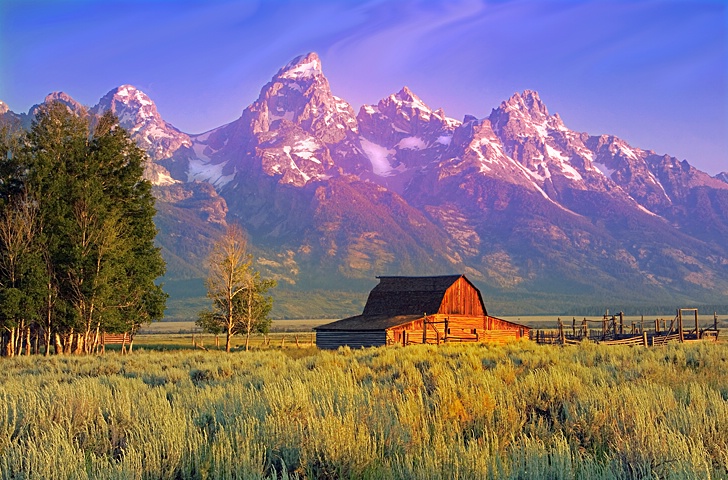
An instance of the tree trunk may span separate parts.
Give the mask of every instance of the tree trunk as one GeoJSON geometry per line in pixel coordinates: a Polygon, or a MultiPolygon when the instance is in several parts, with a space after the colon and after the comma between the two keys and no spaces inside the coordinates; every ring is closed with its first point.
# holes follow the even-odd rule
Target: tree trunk
{"type": "Polygon", "coordinates": [[[65,347],[61,337],[60,334],[56,333],[54,337],[55,343],[55,354],[57,355],[61,355],[65,353],[65,347]]]}
{"type": "Polygon", "coordinates": [[[76,339],[75,340],[75,347],[73,350],[73,354],[75,355],[79,355],[83,353],[84,353],[85,349],[85,341],[84,343],[85,336],[83,333],[79,333],[75,335],[76,339]]]}
{"type": "Polygon", "coordinates": [[[71,329],[70,333],[64,334],[63,339],[63,350],[64,354],[71,354],[72,352],[72,345],[74,336],[73,329],[71,329]]]}
{"type": "Polygon", "coordinates": [[[26,329],[26,345],[25,352],[26,356],[30,356],[31,354],[31,344],[32,346],[31,337],[31,329],[29,325],[26,329]]]}
{"type": "Polygon", "coordinates": [[[97,323],[97,328],[96,326],[93,342],[93,344],[90,349],[92,353],[98,353],[99,349],[100,337],[100,323],[97,323]]]}
{"type": "Polygon", "coordinates": [[[225,351],[229,353],[231,348],[231,342],[232,334],[231,329],[228,329],[227,331],[226,338],[226,342],[225,351]]]}
{"type": "Polygon", "coordinates": [[[10,329],[9,336],[9,341],[7,347],[7,356],[12,357],[14,356],[15,352],[15,347],[16,341],[15,337],[16,335],[16,331],[15,327],[14,327],[10,329]]]}
{"type": "Polygon", "coordinates": [[[7,329],[8,331],[8,339],[6,344],[5,345],[5,355],[9,357],[12,357],[14,353],[14,342],[15,344],[14,335],[14,328],[7,329]]]}
{"type": "Polygon", "coordinates": [[[14,350],[14,354],[18,356],[22,355],[23,342],[24,338],[25,326],[24,320],[21,320],[20,325],[16,330],[14,350]]]}

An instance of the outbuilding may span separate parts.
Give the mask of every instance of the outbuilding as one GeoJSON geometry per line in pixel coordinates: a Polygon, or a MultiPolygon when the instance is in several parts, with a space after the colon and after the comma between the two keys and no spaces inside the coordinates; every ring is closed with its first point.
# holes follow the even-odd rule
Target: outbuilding
{"type": "Polygon", "coordinates": [[[370,293],[362,314],[315,327],[317,347],[324,349],[334,349],[345,345],[353,348],[385,345],[436,344],[451,342],[486,342],[503,343],[529,336],[529,327],[488,315],[480,291],[463,275],[418,277],[390,276],[377,277],[380,282],[370,293]]]}

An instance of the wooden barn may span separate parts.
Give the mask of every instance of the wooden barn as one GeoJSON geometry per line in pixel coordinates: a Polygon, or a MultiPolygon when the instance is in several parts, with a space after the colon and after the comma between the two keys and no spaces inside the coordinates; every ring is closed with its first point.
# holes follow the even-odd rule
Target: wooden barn
{"type": "Polygon", "coordinates": [[[388,276],[377,277],[380,283],[371,291],[362,314],[333,322],[315,328],[317,347],[325,349],[335,349],[341,346],[359,347],[454,342],[490,342],[501,343],[526,337],[529,333],[529,327],[489,316],[485,307],[480,291],[463,275],[416,277],[388,276]]]}

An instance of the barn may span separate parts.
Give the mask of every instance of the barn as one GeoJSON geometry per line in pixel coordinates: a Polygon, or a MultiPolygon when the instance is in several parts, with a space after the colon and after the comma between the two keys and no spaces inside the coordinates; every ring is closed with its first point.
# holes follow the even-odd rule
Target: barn
{"type": "Polygon", "coordinates": [[[529,336],[529,327],[524,326],[488,315],[480,291],[463,275],[418,277],[388,276],[377,277],[380,282],[370,293],[362,314],[316,327],[316,344],[321,349],[333,349],[347,345],[353,348],[375,346],[420,344],[425,343],[436,344],[448,342],[488,342],[501,343],[529,336]]]}

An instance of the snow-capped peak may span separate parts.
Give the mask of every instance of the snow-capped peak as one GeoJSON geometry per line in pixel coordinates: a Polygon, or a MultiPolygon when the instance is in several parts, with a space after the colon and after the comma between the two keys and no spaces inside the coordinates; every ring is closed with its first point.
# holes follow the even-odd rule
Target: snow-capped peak
{"type": "Polygon", "coordinates": [[[95,108],[100,113],[110,110],[119,116],[122,124],[132,121],[147,120],[158,117],[158,113],[155,104],[145,93],[133,86],[126,84],[111,90],[104,96],[95,108]],[[122,112],[122,110],[130,110],[130,112],[122,112]]]}
{"type": "Polygon", "coordinates": [[[405,85],[398,93],[394,94],[390,97],[394,102],[403,106],[424,111],[422,112],[432,113],[432,110],[415,94],[405,85]]]}
{"type": "Polygon", "coordinates": [[[115,95],[128,101],[134,101],[138,103],[143,106],[149,105],[154,107],[156,111],[156,107],[151,99],[143,92],[135,87],[131,85],[126,84],[121,86],[116,89],[116,93],[115,95]]]}
{"type": "Polygon", "coordinates": [[[530,90],[526,90],[521,94],[515,93],[509,100],[502,103],[501,106],[505,111],[516,111],[529,112],[530,114],[539,113],[544,116],[548,116],[548,110],[540,98],[537,92],[530,90]]]}
{"type": "Polygon", "coordinates": [[[107,111],[111,111],[118,117],[120,126],[128,131],[137,144],[148,152],[152,160],[159,160],[170,157],[180,146],[191,147],[192,143],[188,135],[180,132],[162,119],[158,112],[155,104],[145,93],[133,86],[127,84],[113,89],[106,94],[92,110],[94,114],[100,115],[107,111]]]}
{"type": "Polygon", "coordinates": [[[320,58],[318,56],[315,52],[310,52],[310,53],[296,57],[278,72],[277,76],[281,78],[291,79],[293,80],[310,78],[318,75],[322,75],[322,70],[320,58]]]}

